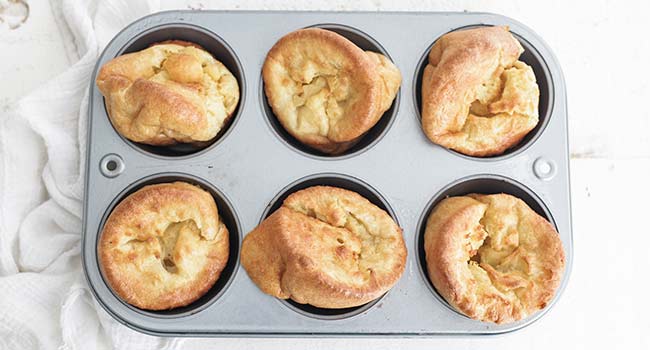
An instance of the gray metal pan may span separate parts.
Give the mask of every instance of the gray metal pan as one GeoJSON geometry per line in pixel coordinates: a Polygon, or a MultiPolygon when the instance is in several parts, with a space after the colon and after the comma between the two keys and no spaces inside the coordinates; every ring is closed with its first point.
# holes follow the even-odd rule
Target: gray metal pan
{"type": "Polygon", "coordinates": [[[241,98],[237,112],[226,131],[209,145],[156,148],[131,142],[118,135],[109,121],[101,94],[91,81],[84,217],[83,261],[87,280],[97,300],[116,320],[132,328],[149,334],[183,336],[417,336],[497,334],[518,330],[534,322],[550,310],[567,283],[573,255],[570,202],[566,88],[559,64],[545,43],[534,32],[518,22],[500,15],[481,13],[261,12],[174,11],[158,13],[138,20],[117,35],[101,55],[97,68],[119,54],[142,49],[155,42],[170,39],[188,40],[202,45],[233,72],[240,82],[241,98]],[[288,193],[314,184],[328,184],[355,190],[386,210],[401,224],[409,252],[406,270],[399,282],[381,298],[362,307],[339,310],[325,310],[276,299],[262,293],[251,281],[238,262],[240,240],[277,206],[288,193]],[[422,248],[423,223],[433,205],[446,196],[473,192],[491,193],[504,192],[518,196],[557,227],[567,255],[567,270],[555,299],[542,311],[514,324],[498,325],[474,321],[454,311],[437,293],[426,277],[422,248]],[[163,312],[142,311],[121,301],[104,281],[97,257],[97,244],[104,220],[123,197],[149,183],[182,180],[198,184],[213,194],[231,234],[231,257],[217,284],[201,299],[186,307],[163,312]],[[470,158],[430,143],[421,130],[419,116],[419,81],[428,50],[437,37],[455,29],[478,25],[508,25],[526,50],[521,59],[533,67],[540,87],[540,123],[521,144],[500,157],[470,158]],[[314,25],[337,31],[363,48],[381,52],[390,57],[403,73],[402,87],[392,107],[352,150],[339,157],[327,157],[299,144],[282,129],[268,107],[262,88],[261,69],[266,53],[277,40],[290,31],[314,25]]]}

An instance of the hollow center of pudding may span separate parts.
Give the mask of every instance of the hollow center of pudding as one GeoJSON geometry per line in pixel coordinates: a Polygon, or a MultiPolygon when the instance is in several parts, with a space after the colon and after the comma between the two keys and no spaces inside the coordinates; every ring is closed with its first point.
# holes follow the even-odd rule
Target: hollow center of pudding
{"type": "Polygon", "coordinates": [[[503,74],[491,79],[479,85],[476,91],[476,98],[470,106],[469,114],[481,117],[491,117],[495,115],[494,113],[490,111],[490,105],[494,102],[498,101],[502,95],[505,85],[505,78],[503,74]]]}
{"type": "Polygon", "coordinates": [[[172,223],[167,226],[162,235],[157,237],[161,250],[160,260],[163,267],[168,273],[177,273],[180,256],[180,250],[178,246],[179,237],[185,234],[192,234],[199,235],[199,230],[194,220],[189,219],[184,221],[172,223]]]}
{"type": "Polygon", "coordinates": [[[536,82],[534,74],[531,68],[521,61],[517,61],[510,67],[498,69],[493,76],[476,87],[474,93],[475,99],[471,104],[469,110],[469,115],[473,117],[492,117],[500,115],[514,117],[520,116],[531,117],[536,117],[538,113],[537,108],[539,96],[539,89],[536,82]]]}
{"type": "Polygon", "coordinates": [[[351,91],[351,83],[349,78],[336,72],[326,73],[313,71],[309,69],[296,74],[291,75],[295,83],[295,88],[293,98],[293,103],[296,109],[297,117],[295,128],[298,132],[311,133],[327,136],[335,122],[343,117],[344,111],[347,107],[349,98],[351,91]]]}
{"type": "Polygon", "coordinates": [[[491,216],[489,209],[474,230],[467,235],[470,241],[468,266],[480,289],[493,287],[504,293],[514,293],[517,297],[531,284],[530,278],[531,274],[530,261],[526,247],[522,245],[520,235],[530,234],[525,228],[520,225],[520,220],[516,208],[509,212],[491,216]]]}

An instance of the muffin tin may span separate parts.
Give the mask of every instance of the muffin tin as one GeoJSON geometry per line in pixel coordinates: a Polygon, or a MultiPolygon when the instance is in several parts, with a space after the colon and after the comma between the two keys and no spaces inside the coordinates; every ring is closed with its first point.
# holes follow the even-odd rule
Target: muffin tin
{"type": "Polygon", "coordinates": [[[157,13],[139,20],[124,29],[110,42],[99,59],[90,86],[89,121],[84,211],[83,263],[89,286],[100,304],[119,322],[144,333],[174,336],[404,336],[497,334],[522,329],[550,310],[568,281],[573,253],[571,228],[566,95],[564,81],[557,60],[539,37],[522,24],[500,15],[481,13],[395,13],[174,11],[157,13]],[[292,192],[316,184],[338,186],[358,192],[388,212],[403,229],[409,254],[405,272],[397,284],[380,299],[359,307],[339,310],[323,309],[276,299],[259,291],[239,264],[239,249],[243,236],[280,205],[282,199],[292,192]],[[424,223],[432,207],[446,196],[470,193],[509,193],[523,199],[530,207],[553,223],[559,232],[567,258],[567,268],[555,299],[543,310],[517,323],[498,325],[472,320],[454,311],[435,290],[427,277],[422,246],[424,223]],[[179,180],[197,184],[211,193],[230,232],[231,252],[229,261],[216,285],[203,297],[187,307],[161,312],[140,310],[123,302],[109,289],[98,264],[97,245],[103,224],[114,206],[127,195],[147,184],[179,180]],[[498,157],[474,159],[432,144],[420,129],[419,100],[421,73],[433,41],[449,31],[476,25],[508,25],[527,51],[520,58],[534,68],[540,89],[540,123],[517,147],[498,157]],[[263,92],[261,69],[266,53],[280,37],[294,30],[315,25],[338,32],[362,48],[380,52],[391,58],[403,74],[402,86],[393,105],[357,145],[342,155],[330,157],[301,145],[280,126],[269,107],[263,92]],[[152,43],[169,39],[196,41],[227,66],[239,80],[241,95],[239,105],[229,126],[211,143],[160,148],[137,144],[120,136],[110,124],[102,97],[94,82],[99,67],[119,54],[143,49],[152,43]]]}

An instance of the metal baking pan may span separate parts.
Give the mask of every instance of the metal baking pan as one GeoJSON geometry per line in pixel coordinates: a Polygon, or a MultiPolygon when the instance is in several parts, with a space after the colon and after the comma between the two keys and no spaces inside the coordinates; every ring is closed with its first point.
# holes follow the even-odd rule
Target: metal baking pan
{"type": "Polygon", "coordinates": [[[476,13],[274,12],[171,11],[153,14],[128,26],[111,41],[99,59],[90,86],[88,147],[85,185],[83,257],[86,278],[97,300],[116,320],[132,328],[149,334],[178,336],[412,336],[497,334],[518,330],[534,322],[551,309],[567,284],[573,256],[570,202],[566,90],[559,64],[545,43],[533,31],[513,20],[496,14],[476,13]],[[404,230],[404,237],[409,253],[405,272],[397,284],[381,298],[358,308],[326,310],[276,299],[259,291],[238,262],[241,240],[292,191],[315,184],[335,185],[357,191],[389,212],[404,230]],[[498,325],[472,320],[454,311],[437,293],[427,278],[422,247],[423,225],[432,206],[446,196],[471,192],[493,193],[506,192],[521,198],[558,228],[567,258],[567,268],[557,296],[544,310],[514,324],[498,325]],[[105,219],[124,196],[148,183],[187,180],[211,191],[231,233],[231,258],[216,285],[204,297],[186,307],[163,312],[142,311],[119,300],[104,280],[97,260],[97,242],[105,219]],[[540,89],[540,123],[519,146],[496,158],[471,158],[432,144],[422,132],[419,117],[419,84],[428,51],[435,40],[449,31],[476,25],[508,25],[526,50],[521,59],[534,68],[540,89]],[[299,144],[282,129],[271,112],[263,92],[261,68],[267,52],[278,39],[291,31],[308,26],[318,26],[337,31],[363,48],[387,54],[401,70],[404,82],[392,107],[352,150],[338,157],[326,157],[299,144]],[[189,40],[202,45],[229,68],[238,79],[241,91],[239,106],[229,127],[211,144],[199,150],[190,145],[166,148],[138,145],[117,135],[108,118],[101,94],[94,85],[97,68],[119,54],[142,49],[153,43],[169,39],[189,40]]]}

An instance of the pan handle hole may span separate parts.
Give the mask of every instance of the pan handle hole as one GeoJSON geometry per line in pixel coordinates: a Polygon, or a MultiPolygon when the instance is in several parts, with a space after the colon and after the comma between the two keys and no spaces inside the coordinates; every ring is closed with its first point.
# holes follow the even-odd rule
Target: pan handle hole
{"type": "Polygon", "coordinates": [[[541,157],[534,161],[533,166],[533,171],[536,177],[542,180],[549,180],[555,176],[556,172],[556,168],[555,163],[551,160],[546,159],[541,157]]]}
{"type": "Polygon", "coordinates": [[[114,160],[110,160],[109,162],[108,160],[106,167],[109,171],[113,171],[117,169],[117,164],[114,160]]]}
{"type": "Polygon", "coordinates": [[[101,159],[100,164],[100,172],[106,177],[112,178],[117,176],[121,174],[125,169],[125,165],[122,159],[119,155],[115,154],[107,154],[101,159]]]}

